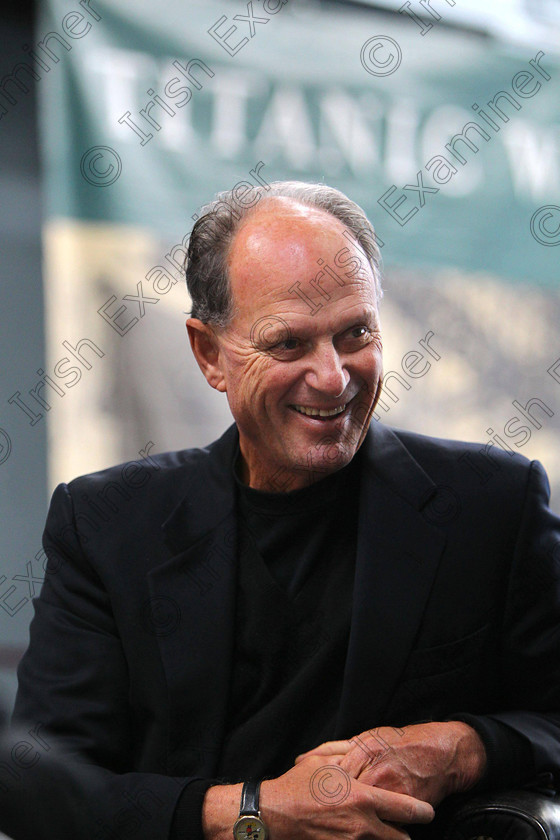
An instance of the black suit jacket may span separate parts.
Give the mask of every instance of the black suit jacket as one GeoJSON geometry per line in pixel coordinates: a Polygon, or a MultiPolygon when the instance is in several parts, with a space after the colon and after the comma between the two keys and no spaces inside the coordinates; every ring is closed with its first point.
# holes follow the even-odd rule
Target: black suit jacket
{"type": "MultiPolygon", "coordinates": [[[[42,593],[36,601],[29,648],[20,665],[15,719],[41,726],[67,750],[99,769],[87,786],[101,834],[90,834],[81,826],[81,837],[105,836],[146,813],[134,830],[136,838],[167,839],[176,802],[188,780],[215,776],[223,736],[232,671],[236,570],[235,486],[230,466],[239,441],[235,424],[209,447],[159,455],[143,462],[116,467],[58,486],[53,496],[43,541],[49,562],[42,593]]],[[[493,449],[491,462],[479,455],[479,446],[429,438],[373,423],[364,442],[353,614],[336,737],[349,738],[373,726],[473,715],[491,729],[493,720],[505,724],[530,741],[535,773],[550,771],[560,775],[560,521],[548,509],[548,482],[540,464],[493,449]]]]}

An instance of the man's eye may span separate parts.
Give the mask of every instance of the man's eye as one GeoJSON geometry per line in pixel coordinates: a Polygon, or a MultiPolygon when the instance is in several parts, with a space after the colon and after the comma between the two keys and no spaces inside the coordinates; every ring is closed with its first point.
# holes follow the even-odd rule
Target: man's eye
{"type": "Polygon", "coordinates": [[[294,338],[290,338],[280,342],[277,346],[283,349],[288,350],[295,350],[298,346],[298,340],[294,338]]]}
{"type": "Polygon", "coordinates": [[[354,327],[349,331],[348,336],[353,339],[356,339],[364,341],[371,336],[371,331],[367,326],[363,325],[359,325],[354,327]]]}
{"type": "Polygon", "coordinates": [[[279,352],[292,350],[296,349],[299,345],[299,339],[292,337],[288,337],[270,345],[267,349],[267,352],[279,352]]]}
{"type": "Polygon", "coordinates": [[[339,346],[349,352],[360,350],[371,342],[373,335],[372,329],[366,325],[357,325],[350,328],[339,337],[339,346]]]}
{"type": "Polygon", "coordinates": [[[268,347],[265,352],[269,355],[273,356],[277,358],[281,358],[289,356],[300,348],[300,343],[298,338],[287,338],[281,341],[280,341],[275,344],[268,347]]]}

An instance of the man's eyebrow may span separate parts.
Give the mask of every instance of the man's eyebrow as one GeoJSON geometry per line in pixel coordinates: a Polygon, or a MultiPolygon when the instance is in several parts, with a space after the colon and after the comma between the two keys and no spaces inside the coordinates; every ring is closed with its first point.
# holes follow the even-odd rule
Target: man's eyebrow
{"type": "Polygon", "coordinates": [[[270,346],[284,340],[292,339],[293,333],[293,326],[286,323],[282,324],[273,323],[257,331],[252,339],[253,341],[262,346],[270,346]]]}
{"type": "MultiPolygon", "coordinates": [[[[305,337],[309,334],[313,333],[313,329],[315,322],[309,322],[307,319],[303,322],[293,322],[284,326],[277,324],[272,324],[268,327],[260,332],[259,339],[259,343],[268,346],[293,338],[305,337]]],[[[362,310],[354,315],[346,318],[341,322],[343,326],[335,325],[334,335],[339,335],[355,326],[363,324],[372,327],[376,327],[380,324],[378,314],[374,308],[368,308],[362,310]]]]}
{"type": "Polygon", "coordinates": [[[344,332],[345,330],[357,325],[364,323],[368,325],[379,325],[379,317],[377,312],[373,308],[363,310],[352,317],[349,317],[345,322],[346,325],[339,332],[344,332]]]}
{"type": "Polygon", "coordinates": [[[261,343],[268,345],[279,343],[280,341],[287,340],[292,338],[292,330],[288,333],[284,330],[276,328],[272,328],[263,333],[261,343]]]}

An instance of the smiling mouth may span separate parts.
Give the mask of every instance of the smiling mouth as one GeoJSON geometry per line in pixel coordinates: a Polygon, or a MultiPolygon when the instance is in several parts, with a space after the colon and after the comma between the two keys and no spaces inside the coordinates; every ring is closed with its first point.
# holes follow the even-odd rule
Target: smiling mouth
{"type": "Polygon", "coordinates": [[[290,405],[290,408],[303,415],[317,419],[327,419],[341,415],[346,410],[348,403],[346,403],[331,409],[324,409],[316,408],[300,405],[290,405]]]}

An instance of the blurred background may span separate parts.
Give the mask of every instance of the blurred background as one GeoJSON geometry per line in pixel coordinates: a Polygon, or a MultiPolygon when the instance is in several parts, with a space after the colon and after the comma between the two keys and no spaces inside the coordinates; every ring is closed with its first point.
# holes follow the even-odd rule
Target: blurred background
{"type": "Polygon", "coordinates": [[[56,484],[79,474],[155,452],[210,443],[232,422],[225,397],[209,388],[192,359],[184,326],[189,301],[180,271],[186,238],[202,204],[218,190],[286,178],[325,182],[343,190],[367,210],[382,243],[385,295],[381,309],[386,351],[386,386],[376,419],[432,435],[481,441],[481,456],[471,464],[483,485],[494,478],[491,445],[540,459],[551,476],[553,509],[560,510],[560,452],[558,444],[560,403],[560,4],[558,0],[326,2],[303,0],[170,0],[159,7],[147,0],[44,0],[36,4],[4,4],[0,24],[0,226],[2,295],[0,449],[0,692],[9,706],[15,691],[15,667],[26,645],[33,597],[39,591],[46,561],[40,541],[50,495],[56,484]]]}

